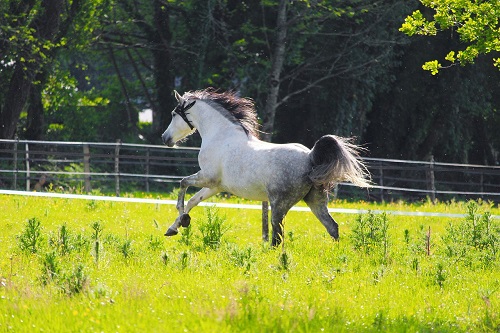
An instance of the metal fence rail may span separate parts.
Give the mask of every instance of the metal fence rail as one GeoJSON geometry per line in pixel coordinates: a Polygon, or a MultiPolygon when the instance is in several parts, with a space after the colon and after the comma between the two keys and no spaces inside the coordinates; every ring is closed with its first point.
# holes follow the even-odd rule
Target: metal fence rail
{"type": "MultiPolygon", "coordinates": [[[[33,191],[61,188],[66,191],[80,190],[88,193],[97,190],[119,196],[121,191],[171,191],[181,178],[195,172],[199,169],[197,158],[199,148],[169,148],[164,146],[123,143],[119,141],[112,143],[36,141],[21,140],[0,140],[0,188],[33,191]]],[[[366,200],[414,200],[428,197],[432,200],[482,198],[496,202],[500,202],[500,166],[490,166],[443,163],[432,161],[411,161],[388,159],[365,158],[374,184],[373,188],[366,190],[342,183],[334,191],[336,196],[342,198],[362,198],[366,200]]]]}

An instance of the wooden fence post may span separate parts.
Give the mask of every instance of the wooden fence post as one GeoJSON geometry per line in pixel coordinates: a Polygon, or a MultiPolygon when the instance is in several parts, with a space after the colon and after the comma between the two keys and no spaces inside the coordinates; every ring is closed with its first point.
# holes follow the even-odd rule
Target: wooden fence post
{"type": "Polygon", "coordinates": [[[25,149],[26,167],[26,191],[30,191],[30,170],[29,151],[29,144],[27,143],[25,143],[25,149]]]}
{"type": "Polygon", "coordinates": [[[17,185],[18,171],[18,145],[19,139],[16,138],[16,142],[14,143],[13,160],[14,178],[13,182],[13,186],[14,190],[17,190],[17,185]]]}
{"type": "Polygon", "coordinates": [[[262,239],[265,243],[269,241],[269,222],[268,224],[269,217],[269,205],[268,201],[263,201],[262,204],[262,239]]]}
{"type": "Polygon", "coordinates": [[[120,195],[120,185],[119,166],[119,155],[120,151],[121,141],[119,138],[116,142],[115,151],[115,192],[117,197],[121,196],[120,195]]]}
{"type": "Polygon", "coordinates": [[[149,187],[149,177],[150,159],[150,149],[148,146],[146,153],[146,191],[148,194],[150,190],[149,187]]]}
{"type": "Polygon", "coordinates": [[[84,169],[84,181],[85,185],[84,185],[86,193],[90,193],[91,191],[91,185],[90,178],[91,180],[90,171],[90,154],[89,145],[84,143],[83,147],[83,151],[84,157],[83,155],[84,169]]]}
{"type": "Polygon", "coordinates": [[[430,162],[428,174],[428,190],[430,190],[431,201],[434,205],[435,204],[436,198],[435,177],[434,170],[434,164],[435,162],[432,154],[430,157],[430,162]]]}
{"type": "Polygon", "coordinates": [[[384,202],[384,188],[383,190],[384,184],[384,175],[382,162],[379,162],[379,167],[380,183],[379,181],[380,187],[380,197],[382,202],[384,202]]]}

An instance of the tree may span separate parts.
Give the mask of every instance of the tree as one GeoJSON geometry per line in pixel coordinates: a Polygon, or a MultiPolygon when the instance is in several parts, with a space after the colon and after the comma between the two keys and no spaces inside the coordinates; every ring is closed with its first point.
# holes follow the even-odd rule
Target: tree
{"type": "Polygon", "coordinates": [[[441,72],[438,78],[421,69],[421,64],[430,58],[442,56],[460,45],[456,34],[441,33],[432,38],[409,38],[409,43],[399,46],[399,62],[391,72],[395,79],[387,88],[377,94],[368,117],[364,141],[369,143],[368,149],[373,156],[421,160],[428,160],[432,154],[437,161],[482,164],[498,164],[497,134],[489,129],[499,125],[496,111],[500,105],[497,95],[500,71],[492,71],[491,60],[484,56],[476,59],[474,64],[466,66],[457,66],[441,72]]]}
{"type": "Polygon", "coordinates": [[[263,139],[270,142],[273,134],[275,117],[280,89],[281,77],[286,55],[287,20],[287,4],[289,0],[279,0],[277,14],[274,45],[271,55],[271,68],[268,80],[268,91],[263,114],[263,122],[262,126],[263,134],[263,139]]]}
{"type": "MultiPolygon", "coordinates": [[[[440,69],[449,67],[457,64],[464,65],[472,63],[481,55],[500,51],[500,2],[496,0],[472,1],[426,0],[419,0],[423,5],[430,9],[430,13],[417,10],[407,17],[400,30],[410,36],[416,35],[435,35],[439,32],[450,30],[452,34],[457,33],[466,48],[459,50],[450,50],[444,58],[450,65],[444,66],[437,60],[428,61],[422,66],[424,70],[429,70],[434,75],[438,73],[440,69]]],[[[500,58],[496,57],[493,64],[500,69],[500,58]]]]}
{"type": "Polygon", "coordinates": [[[7,0],[0,5],[0,80],[0,138],[12,139],[15,135],[21,113],[26,107],[29,100],[31,104],[28,112],[31,121],[28,126],[38,133],[36,122],[43,122],[41,95],[42,91],[59,51],[71,47],[76,47],[77,43],[85,44],[89,40],[88,35],[95,26],[102,0],[33,0],[27,1],[7,0]]]}
{"type": "MultiPolygon", "coordinates": [[[[174,60],[177,56],[174,51],[174,36],[171,30],[186,13],[192,1],[172,1],[154,0],[150,2],[143,2],[136,0],[113,0],[113,9],[102,31],[102,40],[109,54],[118,57],[120,52],[126,55],[124,62],[120,63],[114,61],[116,73],[120,78],[123,95],[126,99],[125,81],[120,71],[126,72],[125,66],[129,68],[128,72],[138,80],[143,90],[143,97],[146,101],[146,106],[153,110],[153,123],[149,139],[153,142],[159,142],[161,133],[168,123],[170,113],[174,106],[172,95],[175,79],[174,60]],[[152,78],[154,84],[148,86],[147,79],[152,78]]],[[[131,107],[132,102],[127,102],[128,107],[131,107]]]]}

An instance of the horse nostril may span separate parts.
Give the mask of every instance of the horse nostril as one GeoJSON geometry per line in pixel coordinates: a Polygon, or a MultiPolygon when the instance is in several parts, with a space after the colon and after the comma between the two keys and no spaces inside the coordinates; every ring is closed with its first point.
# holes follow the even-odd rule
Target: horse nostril
{"type": "Polygon", "coordinates": [[[162,138],[163,143],[166,144],[167,144],[168,140],[167,136],[164,134],[166,133],[164,133],[161,138],[162,138]]]}
{"type": "Polygon", "coordinates": [[[163,135],[162,138],[163,143],[169,147],[173,147],[175,144],[175,142],[171,139],[173,138],[163,135]]]}

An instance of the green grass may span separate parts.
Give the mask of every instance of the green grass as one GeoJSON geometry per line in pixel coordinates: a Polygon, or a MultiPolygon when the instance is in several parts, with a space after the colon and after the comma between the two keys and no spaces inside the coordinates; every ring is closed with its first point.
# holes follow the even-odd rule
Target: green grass
{"type": "MultiPolygon", "coordinates": [[[[0,196],[0,332],[258,332],[500,332],[500,255],[495,252],[498,248],[498,219],[491,225],[491,238],[475,236],[472,244],[456,233],[465,231],[463,219],[391,216],[384,220],[379,217],[333,214],[340,225],[340,242],[333,242],[319,222],[308,212],[291,212],[285,217],[285,246],[274,249],[261,242],[260,210],[194,208],[191,227],[173,238],[162,236],[177,214],[174,206],[75,200],[0,196]],[[446,239],[455,242],[454,250],[466,249],[460,257],[447,252],[446,239]]],[[[466,213],[467,203],[440,203],[435,206],[427,202],[408,205],[401,202],[380,204],[336,202],[331,207],[466,213]]],[[[498,207],[482,204],[480,209],[498,215],[498,207]]],[[[239,202],[239,199],[218,198],[219,201],[239,202]]]]}

